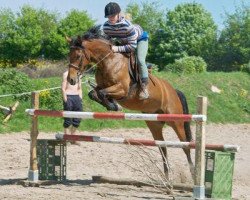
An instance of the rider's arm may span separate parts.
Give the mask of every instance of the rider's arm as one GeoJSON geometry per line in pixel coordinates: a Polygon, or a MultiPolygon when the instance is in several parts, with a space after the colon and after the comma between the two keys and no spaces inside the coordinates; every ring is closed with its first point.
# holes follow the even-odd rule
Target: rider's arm
{"type": "Polygon", "coordinates": [[[103,29],[104,33],[110,36],[110,37],[120,39],[124,44],[120,46],[113,46],[112,49],[115,52],[130,52],[135,50],[137,46],[138,32],[136,29],[136,28],[132,23],[124,19],[118,23],[114,25],[113,25],[108,22],[107,22],[103,25],[103,29]]]}

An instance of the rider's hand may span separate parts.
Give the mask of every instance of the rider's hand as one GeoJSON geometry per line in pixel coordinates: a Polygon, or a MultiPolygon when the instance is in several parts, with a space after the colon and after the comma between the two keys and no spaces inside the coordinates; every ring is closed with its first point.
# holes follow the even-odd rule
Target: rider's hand
{"type": "Polygon", "coordinates": [[[112,51],[114,52],[118,52],[118,46],[112,46],[112,51]]]}

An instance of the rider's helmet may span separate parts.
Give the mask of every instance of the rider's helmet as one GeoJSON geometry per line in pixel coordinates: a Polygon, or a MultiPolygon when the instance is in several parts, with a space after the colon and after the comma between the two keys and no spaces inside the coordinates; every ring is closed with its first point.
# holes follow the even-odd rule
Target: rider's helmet
{"type": "Polygon", "coordinates": [[[113,2],[108,3],[105,7],[105,18],[109,17],[107,16],[115,15],[121,12],[121,8],[120,7],[117,3],[113,2]]]}

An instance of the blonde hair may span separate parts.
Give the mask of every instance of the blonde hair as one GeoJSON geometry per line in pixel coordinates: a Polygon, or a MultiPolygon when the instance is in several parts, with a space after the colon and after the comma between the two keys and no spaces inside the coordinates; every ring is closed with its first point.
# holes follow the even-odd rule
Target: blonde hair
{"type": "Polygon", "coordinates": [[[126,19],[130,21],[132,20],[132,15],[129,13],[124,13],[123,15],[125,19],[126,19]]]}

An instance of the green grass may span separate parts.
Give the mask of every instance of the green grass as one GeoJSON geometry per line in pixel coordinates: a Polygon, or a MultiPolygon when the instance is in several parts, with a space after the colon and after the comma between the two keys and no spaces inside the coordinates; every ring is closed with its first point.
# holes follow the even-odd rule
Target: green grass
{"type": "MultiPolygon", "coordinates": [[[[228,73],[222,73],[208,72],[200,74],[184,75],[180,76],[176,74],[160,72],[154,72],[155,75],[167,80],[176,88],[184,92],[188,101],[190,113],[196,113],[196,100],[198,95],[204,96],[208,96],[208,123],[250,123],[250,78],[249,74],[240,72],[228,73]],[[222,90],[221,94],[211,92],[212,84],[222,90]]],[[[25,102],[21,101],[17,111],[8,123],[4,124],[0,123],[0,133],[4,133],[26,131],[30,129],[31,119],[25,112],[26,109],[31,107],[30,100],[25,102]]],[[[125,128],[146,127],[145,123],[140,121],[126,121],[104,120],[83,120],[80,126],[80,130],[98,130],[106,128],[125,128]]],[[[63,130],[62,124],[64,119],[59,118],[39,117],[39,130],[47,132],[53,131],[54,132],[63,130]]],[[[53,87],[60,86],[61,82],[61,78],[49,78],[45,79],[32,79],[32,88],[29,90],[35,90],[53,87]]],[[[106,110],[98,104],[90,100],[87,95],[89,87],[86,83],[83,84],[84,92],[83,103],[84,107],[84,111],[105,112],[106,110]]],[[[51,106],[42,105],[42,109],[51,109],[52,104],[55,109],[62,109],[60,89],[53,95],[56,95],[56,102],[52,102],[51,106]]],[[[15,100],[11,97],[0,98],[0,105],[8,106],[14,104],[15,100]]],[[[3,114],[0,113],[0,120],[3,121],[3,114]]],[[[2,94],[1,87],[0,88],[0,95],[2,94]]],[[[133,111],[125,110],[125,112],[131,112],[133,111]]]]}
{"type": "Polygon", "coordinates": [[[196,97],[199,95],[208,97],[208,122],[221,123],[249,123],[250,103],[250,78],[249,74],[239,72],[231,73],[206,73],[181,76],[178,76],[174,74],[159,74],[159,77],[162,77],[168,80],[177,88],[184,92],[188,100],[190,108],[190,113],[195,113],[196,109],[196,97]],[[212,84],[222,90],[221,94],[211,92],[211,88],[212,84]],[[247,94],[241,94],[245,92],[247,94]]]}

